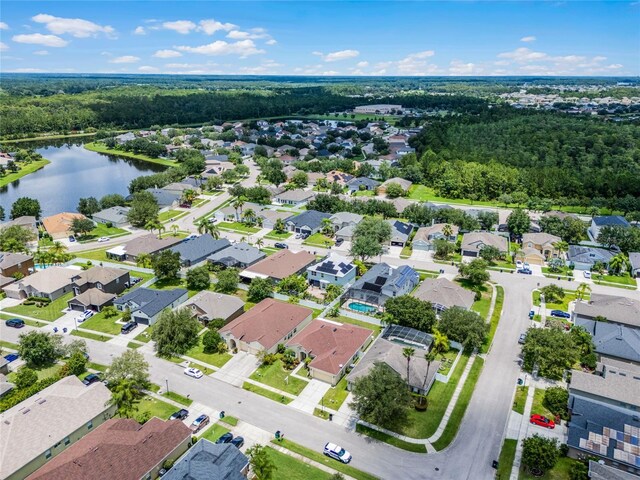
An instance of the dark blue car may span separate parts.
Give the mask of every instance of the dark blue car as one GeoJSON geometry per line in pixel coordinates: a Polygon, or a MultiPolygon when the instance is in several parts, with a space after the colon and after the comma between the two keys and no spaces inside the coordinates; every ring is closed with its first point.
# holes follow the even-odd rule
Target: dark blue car
{"type": "Polygon", "coordinates": [[[11,353],[9,354],[4,356],[4,357],[9,363],[14,361],[18,359],[19,358],[19,354],[15,353],[11,353]]]}
{"type": "Polygon", "coordinates": [[[552,310],[551,312],[551,316],[553,317],[564,318],[568,319],[572,316],[567,312],[566,312],[559,310],[552,310]]]}
{"type": "Polygon", "coordinates": [[[230,443],[233,439],[233,434],[229,432],[227,432],[217,439],[215,443],[218,444],[223,444],[230,443]]]}

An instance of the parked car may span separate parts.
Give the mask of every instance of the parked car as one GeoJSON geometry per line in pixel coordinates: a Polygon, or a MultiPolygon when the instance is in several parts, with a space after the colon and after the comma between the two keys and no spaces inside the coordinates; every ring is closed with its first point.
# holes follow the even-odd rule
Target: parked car
{"type": "Polygon", "coordinates": [[[244,445],[244,438],[241,436],[237,436],[233,438],[230,443],[235,446],[239,449],[240,448],[244,445]]]}
{"type": "Polygon", "coordinates": [[[106,242],[110,240],[109,237],[100,237],[98,240],[99,243],[106,242]]]}
{"type": "Polygon", "coordinates": [[[284,243],[280,242],[277,242],[274,244],[275,248],[284,249],[288,249],[288,245],[284,243]]]}
{"type": "Polygon", "coordinates": [[[100,381],[100,379],[99,375],[92,373],[91,373],[85,377],[83,381],[84,386],[88,386],[92,384],[100,381]]]}
{"type": "Polygon", "coordinates": [[[68,239],[68,241],[72,243],[76,241],[75,237],[73,236],[69,236],[68,239]]]}
{"type": "Polygon", "coordinates": [[[301,236],[302,239],[304,240],[308,238],[309,238],[310,234],[308,233],[303,233],[301,236]]]}
{"type": "Polygon", "coordinates": [[[194,420],[190,426],[190,429],[194,434],[201,430],[203,427],[209,424],[210,418],[206,415],[202,414],[194,420]]]}
{"type": "Polygon", "coordinates": [[[187,367],[184,371],[185,374],[191,377],[198,379],[202,377],[203,376],[203,372],[196,368],[191,367],[187,367]]]}
{"type": "Polygon", "coordinates": [[[584,277],[588,279],[592,278],[591,272],[589,271],[584,271],[583,273],[584,277]]]}
{"type": "Polygon", "coordinates": [[[19,319],[15,318],[11,318],[13,319],[6,320],[5,325],[9,327],[16,328],[22,328],[26,325],[25,324],[24,320],[19,319]]]}
{"type": "Polygon", "coordinates": [[[300,239],[302,238],[302,234],[298,233],[295,235],[295,239],[300,239]]]}
{"type": "Polygon", "coordinates": [[[83,322],[95,314],[96,313],[91,310],[85,310],[77,317],[76,318],[77,321],[81,323],[83,322]]]}
{"type": "Polygon", "coordinates": [[[519,273],[527,275],[532,275],[532,271],[529,269],[524,268],[517,270],[517,273],[519,273]]]}
{"type": "Polygon", "coordinates": [[[344,241],[344,238],[341,237],[336,239],[335,244],[337,246],[341,245],[344,241]]]}
{"type": "Polygon", "coordinates": [[[566,312],[559,310],[553,310],[552,309],[551,314],[552,317],[565,318],[569,319],[572,316],[567,312],[566,312]]]}
{"type": "Polygon", "coordinates": [[[526,339],[526,333],[521,333],[518,342],[520,344],[524,344],[526,339]]]}
{"type": "Polygon", "coordinates": [[[347,451],[343,448],[331,442],[325,444],[323,453],[327,456],[335,459],[345,464],[349,463],[352,459],[352,455],[347,451]]]}
{"type": "Polygon", "coordinates": [[[533,414],[530,418],[530,423],[550,429],[554,429],[555,427],[555,423],[554,421],[543,416],[538,414],[533,414]]]}
{"type": "Polygon", "coordinates": [[[18,359],[19,358],[19,354],[15,353],[10,353],[4,356],[4,358],[10,363],[18,359]]]}
{"type": "Polygon", "coordinates": [[[523,267],[523,262],[519,260],[517,260],[516,263],[516,268],[518,269],[522,269],[523,267]]]}
{"type": "Polygon", "coordinates": [[[233,439],[233,435],[231,432],[227,432],[218,438],[215,443],[218,444],[222,444],[231,443],[233,439]]]}
{"type": "Polygon", "coordinates": [[[121,327],[121,333],[123,334],[127,334],[129,333],[137,327],[137,323],[134,321],[130,321],[121,327]]]}
{"type": "Polygon", "coordinates": [[[180,410],[174,413],[170,416],[169,420],[183,420],[187,418],[189,414],[189,411],[185,409],[180,409],[180,410]]]}

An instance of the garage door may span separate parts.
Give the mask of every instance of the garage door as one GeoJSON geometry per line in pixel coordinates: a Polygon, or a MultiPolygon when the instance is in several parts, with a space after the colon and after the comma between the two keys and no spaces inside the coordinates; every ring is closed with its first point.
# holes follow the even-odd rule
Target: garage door
{"type": "Polygon", "coordinates": [[[134,316],[132,318],[136,323],[141,324],[147,325],[148,324],[148,320],[147,318],[134,316]]]}

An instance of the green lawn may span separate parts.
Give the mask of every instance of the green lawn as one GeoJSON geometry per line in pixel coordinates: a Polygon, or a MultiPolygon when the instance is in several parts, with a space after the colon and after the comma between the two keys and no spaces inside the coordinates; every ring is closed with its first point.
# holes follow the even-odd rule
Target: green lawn
{"type": "Polygon", "coordinates": [[[110,337],[96,333],[92,333],[84,331],[73,329],[70,333],[75,336],[81,337],[93,340],[105,342],[111,339],[113,337],[110,337]]]}
{"type": "Polygon", "coordinates": [[[382,326],[363,321],[344,316],[339,316],[334,318],[330,317],[327,317],[328,320],[337,321],[335,322],[350,324],[362,327],[373,331],[376,338],[382,330],[382,326]]]}
{"type": "Polygon", "coordinates": [[[273,240],[280,241],[286,240],[291,237],[292,233],[290,232],[278,233],[273,230],[271,232],[264,236],[264,238],[273,240]]]}
{"type": "Polygon", "coordinates": [[[159,213],[158,218],[158,220],[162,223],[166,222],[184,213],[186,213],[185,212],[177,210],[170,210],[159,213]]]}
{"type": "Polygon", "coordinates": [[[375,195],[375,191],[373,190],[359,190],[355,192],[353,196],[374,197],[375,195]]]}
{"type": "Polygon", "coordinates": [[[261,365],[250,377],[251,379],[265,384],[294,395],[297,395],[307,386],[308,382],[302,380],[291,376],[289,371],[287,371],[283,368],[283,364],[281,360],[278,360],[271,365],[261,365]]]}
{"type": "MultiPolygon", "coordinates": [[[[562,299],[560,303],[546,303],[546,309],[557,309],[565,311],[568,311],[568,304],[573,301],[577,299],[577,293],[574,291],[565,291],[565,295],[563,299],[562,299]]],[[[584,298],[589,299],[591,294],[586,293],[584,298]]]]}
{"type": "Polygon", "coordinates": [[[242,233],[251,234],[257,233],[261,229],[254,227],[250,227],[239,222],[221,222],[217,224],[220,229],[230,230],[242,233]]]}
{"type": "Polygon", "coordinates": [[[319,451],[313,450],[293,442],[287,439],[280,441],[272,440],[272,443],[276,444],[293,452],[327,466],[353,478],[357,480],[377,480],[377,477],[357,469],[349,465],[343,464],[324,455],[319,451]]]}
{"type": "Polygon", "coordinates": [[[17,350],[18,348],[18,344],[17,344],[0,339],[0,347],[5,348],[7,348],[13,350],[17,350]]]}
{"type": "MultiPolygon", "coordinates": [[[[58,374],[63,365],[58,363],[45,367],[39,369],[35,369],[39,380],[47,379],[48,378],[54,376],[58,374]]],[[[17,372],[13,371],[6,376],[10,382],[14,381],[17,374],[17,372]]]]}
{"type": "Polygon", "coordinates": [[[322,247],[333,246],[335,243],[335,241],[327,236],[321,233],[315,233],[303,241],[303,245],[322,247]]]}
{"type": "Polygon", "coordinates": [[[515,457],[516,450],[517,446],[517,439],[505,439],[502,447],[499,459],[499,466],[497,472],[496,479],[508,479],[510,475],[515,457]]]}
{"type": "Polygon", "coordinates": [[[199,291],[189,289],[186,284],[186,279],[176,278],[174,279],[162,280],[158,280],[152,284],[151,284],[149,288],[160,290],[172,290],[178,288],[183,288],[188,290],[188,297],[191,297],[199,291]]]}
{"type": "Polygon", "coordinates": [[[144,396],[137,407],[138,415],[148,411],[152,418],[155,416],[163,420],[168,419],[177,409],[174,405],[161,401],[149,396],[144,396]]]}
{"type": "Polygon", "coordinates": [[[61,311],[67,307],[67,301],[74,297],[73,292],[69,292],[43,307],[39,307],[35,305],[26,305],[22,304],[4,309],[5,312],[14,313],[47,321],[53,321],[65,314],[61,311]]]}
{"type": "Polygon", "coordinates": [[[533,305],[536,306],[540,306],[540,291],[538,290],[534,290],[532,293],[532,297],[533,305]]]}
{"type": "Polygon", "coordinates": [[[117,260],[110,259],[106,257],[106,253],[105,252],[114,247],[107,247],[100,249],[77,252],[76,255],[78,258],[82,258],[94,261],[106,261],[110,262],[117,263],[117,260]]]}
{"type": "Polygon", "coordinates": [[[443,433],[442,435],[433,445],[436,450],[441,450],[447,447],[452,442],[456,435],[474,391],[477,382],[482,370],[484,363],[484,359],[480,357],[476,357],[466,381],[443,433]]]}
{"type": "Polygon", "coordinates": [[[496,299],[493,312],[492,313],[490,321],[490,329],[487,338],[484,343],[482,347],[482,353],[486,353],[490,347],[492,343],[495,333],[499,323],[504,301],[504,290],[502,286],[495,286],[496,295],[496,299]]]}
{"type": "Polygon", "coordinates": [[[82,323],[78,324],[80,328],[92,330],[113,335],[118,335],[121,331],[121,324],[115,322],[122,316],[119,314],[110,318],[106,318],[103,312],[99,312],[82,323]]]}
{"type": "Polygon", "coordinates": [[[636,279],[632,278],[628,274],[624,276],[604,275],[601,276],[597,274],[593,274],[592,277],[595,283],[601,284],[601,281],[619,284],[622,285],[636,287],[636,279]]]}
{"type": "Polygon", "coordinates": [[[524,413],[526,399],[528,394],[528,386],[517,386],[516,393],[514,399],[513,407],[513,411],[522,414],[524,413]]]}
{"type": "Polygon", "coordinates": [[[237,426],[239,420],[238,419],[234,417],[229,415],[225,415],[223,419],[220,421],[231,426],[237,426]]]}
{"type": "Polygon", "coordinates": [[[280,403],[287,404],[293,400],[291,398],[281,395],[266,389],[260,387],[248,382],[245,382],[242,387],[244,389],[251,392],[258,394],[275,401],[280,403]]]}
{"type": "Polygon", "coordinates": [[[427,438],[434,434],[438,427],[450,402],[452,396],[469,359],[469,356],[463,353],[448,383],[435,381],[427,396],[428,402],[428,407],[426,411],[420,411],[413,409],[409,410],[409,420],[407,425],[402,428],[398,428],[396,431],[412,438],[427,438]]]}
{"type": "Polygon", "coordinates": [[[553,419],[554,415],[543,405],[543,401],[545,393],[545,389],[541,389],[537,388],[534,393],[534,397],[531,412],[531,414],[539,414],[547,417],[553,419]]]}
{"type": "Polygon", "coordinates": [[[369,437],[389,444],[398,448],[412,452],[421,453],[426,453],[426,448],[424,444],[420,443],[411,443],[400,439],[396,437],[360,424],[356,424],[356,432],[363,434],[369,437]]]}
{"type": "MultiPolygon", "coordinates": [[[[487,283],[481,287],[482,296],[480,300],[475,301],[472,306],[472,310],[479,314],[482,318],[487,319],[488,314],[490,307],[492,295],[492,289],[487,283]]],[[[471,290],[469,282],[465,279],[456,279],[455,281],[465,288],[471,290]]]]}
{"type": "Polygon", "coordinates": [[[101,237],[111,237],[123,235],[128,234],[126,230],[115,227],[108,227],[104,224],[100,223],[97,223],[94,229],[87,234],[77,238],[82,243],[90,241],[97,239],[101,237]]]}
{"type": "Polygon", "coordinates": [[[0,177],[0,187],[3,187],[27,175],[39,170],[51,162],[46,159],[41,159],[43,160],[36,161],[26,164],[22,162],[18,162],[15,164],[21,168],[16,173],[10,173],[0,177]]]}
{"type": "Polygon", "coordinates": [[[329,480],[331,475],[328,473],[289,455],[280,452],[268,446],[266,449],[268,455],[275,467],[275,474],[274,478],[287,479],[322,480],[329,480]]]}
{"type": "Polygon", "coordinates": [[[207,364],[215,366],[219,368],[228,362],[232,357],[232,355],[228,353],[216,354],[210,354],[204,353],[203,349],[202,340],[202,334],[198,340],[198,344],[186,353],[185,355],[196,359],[207,364]]]}
{"type": "MultiPolygon", "coordinates": [[[[25,323],[27,325],[39,328],[46,325],[49,324],[43,321],[38,321],[26,319],[22,319],[25,323]]],[[[0,319],[2,320],[6,320],[11,319],[16,317],[9,315],[8,315],[1,313],[0,314],[0,319]]]]}
{"type": "Polygon", "coordinates": [[[148,343],[151,339],[151,335],[153,330],[153,326],[149,326],[143,331],[137,335],[137,336],[133,339],[144,343],[148,343]]]}
{"type": "Polygon", "coordinates": [[[345,375],[338,383],[335,387],[330,388],[325,394],[322,399],[322,403],[325,407],[330,408],[337,411],[345,401],[348,395],[347,384],[347,380],[345,375]]]}
{"type": "Polygon", "coordinates": [[[208,440],[214,443],[224,434],[229,432],[229,429],[226,428],[218,423],[216,423],[207,428],[207,429],[200,438],[208,440]]]}
{"type": "Polygon", "coordinates": [[[400,255],[400,259],[401,258],[405,259],[410,257],[412,254],[412,247],[409,245],[405,245],[401,251],[400,255]]]}
{"type": "Polygon", "coordinates": [[[190,406],[193,402],[192,400],[177,393],[172,391],[169,391],[164,393],[161,395],[185,406],[190,406]]]}
{"type": "Polygon", "coordinates": [[[572,465],[578,461],[567,457],[561,457],[553,468],[542,476],[538,477],[532,475],[523,469],[522,467],[520,471],[519,480],[570,480],[570,473],[572,465]]]}
{"type": "Polygon", "coordinates": [[[143,345],[138,343],[131,341],[127,343],[127,348],[132,349],[137,349],[141,347],[143,345]]]}
{"type": "Polygon", "coordinates": [[[86,369],[95,370],[100,372],[104,372],[109,368],[105,365],[93,362],[88,362],[86,366],[88,368],[86,369]]]}
{"type": "Polygon", "coordinates": [[[175,166],[176,162],[169,160],[157,158],[153,158],[145,155],[132,153],[133,152],[127,152],[115,149],[111,149],[102,143],[96,142],[90,142],[83,145],[85,149],[96,152],[127,158],[168,166],[175,166]]]}

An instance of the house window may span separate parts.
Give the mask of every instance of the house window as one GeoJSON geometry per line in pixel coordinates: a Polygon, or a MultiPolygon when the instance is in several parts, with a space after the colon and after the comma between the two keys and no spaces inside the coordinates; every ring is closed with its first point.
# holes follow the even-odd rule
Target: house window
{"type": "Polygon", "coordinates": [[[49,450],[46,450],[45,454],[45,458],[47,459],[51,458],[52,454],[51,449],[47,449],[49,450]]]}
{"type": "Polygon", "coordinates": [[[90,429],[94,428],[93,427],[93,422],[91,421],[90,420],[87,424],[87,428],[90,429]]]}
{"type": "Polygon", "coordinates": [[[96,288],[100,289],[101,290],[103,289],[103,285],[99,282],[97,283],[96,284],[96,288]]]}
{"type": "Polygon", "coordinates": [[[71,444],[70,443],[70,438],[68,437],[67,436],[64,440],[64,444],[67,445],[71,444]]]}
{"type": "Polygon", "coordinates": [[[56,448],[60,446],[61,442],[57,442],[56,445],[55,443],[53,448],[56,448]]]}

